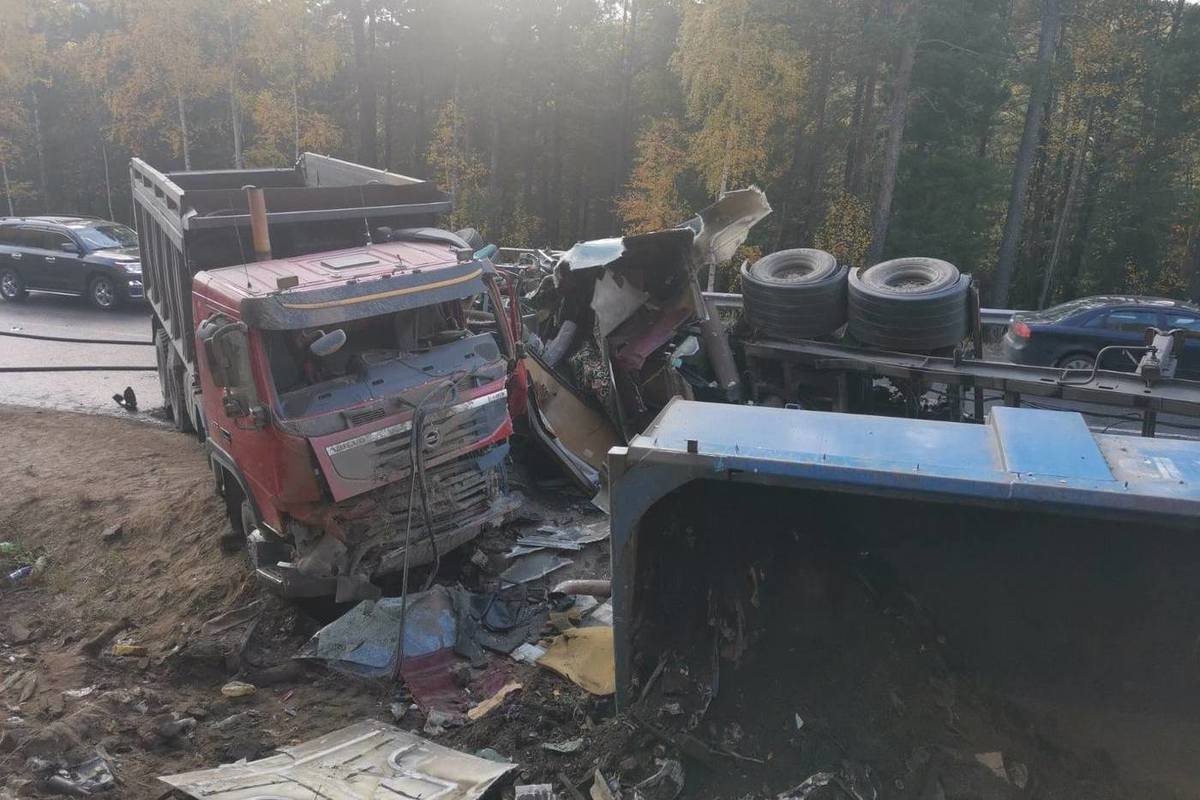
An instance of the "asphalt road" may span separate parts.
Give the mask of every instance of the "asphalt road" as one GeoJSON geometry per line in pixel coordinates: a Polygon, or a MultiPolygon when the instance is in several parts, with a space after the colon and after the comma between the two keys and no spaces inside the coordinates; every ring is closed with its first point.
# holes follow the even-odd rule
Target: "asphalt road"
{"type": "MultiPolygon", "coordinates": [[[[113,402],[112,395],[122,392],[128,386],[134,389],[142,412],[158,409],[162,404],[156,371],[122,372],[0,373],[0,403],[124,415],[128,413],[113,402]]],[[[0,302],[0,331],[80,338],[150,341],[150,310],[146,305],[130,305],[108,313],[89,307],[85,299],[34,293],[21,303],[0,302]]],[[[0,367],[39,366],[155,366],[154,347],[82,344],[30,340],[0,336],[0,367]]]]}

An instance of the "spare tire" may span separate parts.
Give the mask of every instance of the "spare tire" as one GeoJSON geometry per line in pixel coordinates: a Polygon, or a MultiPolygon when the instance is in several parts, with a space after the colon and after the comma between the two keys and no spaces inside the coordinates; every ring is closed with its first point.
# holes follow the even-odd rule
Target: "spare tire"
{"type": "Polygon", "coordinates": [[[849,277],[848,334],[859,342],[884,349],[924,352],[958,345],[969,333],[969,305],[970,275],[961,275],[955,266],[945,261],[927,258],[900,258],[853,271],[849,277]]]}
{"type": "Polygon", "coordinates": [[[752,329],[768,336],[789,339],[809,338],[830,334],[846,323],[846,284],[847,268],[838,266],[835,257],[826,252],[813,249],[791,249],[776,252],[762,258],[749,266],[743,264],[741,271],[745,319],[752,329]]]}

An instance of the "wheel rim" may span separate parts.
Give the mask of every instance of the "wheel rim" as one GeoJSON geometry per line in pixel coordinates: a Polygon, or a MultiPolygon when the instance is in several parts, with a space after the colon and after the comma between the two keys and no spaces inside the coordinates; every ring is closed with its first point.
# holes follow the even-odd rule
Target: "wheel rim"
{"type": "Polygon", "coordinates": [[[107,308],[112,305],[114,297],[113,287],[108,281],[100,279],[96,281],[93,287],[93,298],[98,306],[107,308]]]}
{"type": "Polygon", "coordinates": [[[14,297],[18,294],[19,290],[16,277],[12,272],[6,272],[0,275],[0,293],[7,297],[14,297]]]}
{"type": "Polygon", "coordinates": [[[1092,359],[1082,356],[1075,356],[1067,359],[1061,364],[1062,368],[1069,370],[1091,370],[1093,366],[1092,359]]]}

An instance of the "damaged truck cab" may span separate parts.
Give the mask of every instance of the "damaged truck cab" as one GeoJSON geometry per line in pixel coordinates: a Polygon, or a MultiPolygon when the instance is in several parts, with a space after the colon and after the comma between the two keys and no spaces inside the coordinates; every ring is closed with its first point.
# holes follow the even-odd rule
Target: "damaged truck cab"
{"type": "Polygon", "coordinates": [[[160,174],[135,161],[133,172],[159,358],[165,403],[181,428],[194,427],[208,448],[217,490],[225,501],[235,537],[244,538],[259,579],[286,597],[335,596],[339,601],[379,595],[374,581],[407,568],[426,565],[504,519],[513,505],[506,488],[505,465],[513,425],[510,404],[521,406],[524,395],[517,360],[517,340],[498,287],[494,265],[455,234],[427,226],[449,206],[448,196],[414,180],[307,154],[294,170],[160,174]],[[266,214],[256,220],[276,244],[273,258],[254,240],[260,260],[247,264],[254,203],[239,185],[265,181],[266,214]],[[159,182],[180,195],[173,205],[151,194],[159,182]],[[371,218],[389,226],[367,227],[371,218]]]}
{"type": "Polygon", "coordinates": [[[464,308],[478,294],[492,293],[494,307],[501,308],[489,261],[457,260],[450,244],[426,242],[392,242],[381,245],[198,273],[194,281],[193,312],[198,325],[199,371],[207,435],[216,468],[241,479],[222,491],[246,534],[257,571],[289,596],[347,594],[373,577],[401,569],[407,552],[409,566],[428,564],[504,516],[503,466],[512,425],[507,406],[506,381],[514,347],[511,332],[502,323],[495,334],[470,330],[464,308]]]}

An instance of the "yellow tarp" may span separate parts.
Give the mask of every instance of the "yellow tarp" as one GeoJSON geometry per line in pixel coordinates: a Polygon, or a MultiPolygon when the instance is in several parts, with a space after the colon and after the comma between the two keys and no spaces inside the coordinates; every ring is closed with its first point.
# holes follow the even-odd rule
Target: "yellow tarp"
{"type": "Polygon", "coordinates": [[[537,663],[567,678],[590,693],[603,696],[615,693],[615,667],[613,637],[613,628],[604,626],[570,629],[552,640],[545,653],[537,663]]]}

